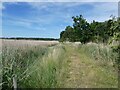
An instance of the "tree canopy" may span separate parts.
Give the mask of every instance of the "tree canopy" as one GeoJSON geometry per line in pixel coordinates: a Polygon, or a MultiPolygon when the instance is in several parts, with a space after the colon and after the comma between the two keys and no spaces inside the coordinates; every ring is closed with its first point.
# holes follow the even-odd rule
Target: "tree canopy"
{"type": "Polygon", "coordinates": [[[98,43],[99,42],[107,43],[113,40],[120,40],[120,18],[113,17],[110,19],[106,21],[102,22],[98,22],[94,20],[90,23],[88,23],[86,19],[81,15],[79,16],[74,16],[72,17],[73,21],[73,26],[66,26],[65,31],[62,31],[60,34],[60,41],[67,41],[74,42],[78,41],[82,43],[86,43],[91,41],[94,42],[98,43]]]}

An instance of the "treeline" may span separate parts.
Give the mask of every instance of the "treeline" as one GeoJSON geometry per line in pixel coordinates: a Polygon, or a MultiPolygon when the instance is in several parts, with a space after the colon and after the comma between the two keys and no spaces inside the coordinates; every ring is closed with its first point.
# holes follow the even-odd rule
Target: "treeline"
{"type": "Polygon", "coordinates": [[[92,42],[99,43],[97,42],[105,43],[109,43],[113,41],[114,40],[118,40],[116,41],[120,40],[120,18],[117,18],[112,16],[111,19],[108,20],[103,22],[98,22],[94,20],[90,23],[89,24],[85,18],[84,19],[82,15],[78,16],[74,16],[72,17],[73,21],[73,26],[67,26],[65,29],[65,31],[62,31],[60,34],[60,40],[61,42],[65,41],[74,42],[79,42],[83,43],[92,42]]]}
{"type": "Polygon", "coordinates": [[[9,38],[4,37],[0,38],[1,39],[8,39],[21,40],[38,40],[51,41],[58,41],[60,39],[48,38],[30,38],[18,37],[13,37],[9,38]]]}

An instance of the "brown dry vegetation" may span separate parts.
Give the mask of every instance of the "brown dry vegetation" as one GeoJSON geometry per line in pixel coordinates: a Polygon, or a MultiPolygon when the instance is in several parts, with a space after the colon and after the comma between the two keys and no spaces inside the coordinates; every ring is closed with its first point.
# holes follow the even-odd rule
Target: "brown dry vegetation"
{"type": "MultiPolygon", "coordinates": [[[[12,39],[11,40],[2,39],[2,40],[0,39],[0,42],[2,42],[3,47],[4,45],[9,45],[9,46],[17,46],[18,47],[18,46],[39,46],[39,45],[44,46],[44,45],[47,46],[47,45],[54,45],[59,43],[58,41],[42,41],[42,40],[12,40],[12,39]]],[[[0,43],[1,44],[1,43],[0,43]]],[[[1,46],[1,45],[0,46],[1,46]]]]}
{"type": "Polygon", "coordinates": [[[2,40],[2,48],[3,74],[3,82],[1,85],[3,84],[3,89],[8,89],[8,87],[13,87],[12,84],[13,86],[12,78],[16,75],[17,75],[17,79],[18,87],[23,88],[29,88],[27,87],[36,88],[60,88],[58,87],[67,88],[117,88],[118,86],[118,75],[117,71],[115,67],[115,60],[117,56],[117,54],[112,52],[112,51],[110,47],[98,44],[93,43],[83,44],[83,45],[79,43],[60,43],[57,41],[45,41],[25,40],[2,40]]]}

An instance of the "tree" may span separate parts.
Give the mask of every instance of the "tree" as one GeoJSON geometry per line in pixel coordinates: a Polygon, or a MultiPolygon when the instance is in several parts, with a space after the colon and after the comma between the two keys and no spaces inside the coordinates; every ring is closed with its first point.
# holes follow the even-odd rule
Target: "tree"
{"type": "Polygon", "coordinates": [[[94,19],[92,23],[89,23],[85,20],[87,19],[84,19],[82,15],[79,16],[74,16],[72,17],[73,21],[73,27],[69,26],[66,27],[64,32],[63,30],[60,35],[60,40],[63,41],[68,41],[73,42],[80,41],[82,43],[86,43],[90,41],[95,42],[109,43],[107,42],[110,40],[114,40],[112,39],[119,41],[120,39],[120,18],[111,17],[113,18],[103,22],[96,22],[94,19]]]}
{"type": "Polygon", "coordinates": [[[89,41],[90,37],[90,28],[89,24],[86,20],[86,18],[85,20],[81,14],[80,16],[72,17],[74,23],[73,24],[74,29],[77,36],[77,41],[79,41],[83,43],[85,43],[89,41]]]}
{"type": "Polygon", "coordinates": [[[60,34],[60,36],[61,40],[59,41],[66,41],[75,42],[76,37],[74,36],[76,36],[75,33],[74,29],[70,26],[67,26],[64,32],[63,30],[60,34]]]}

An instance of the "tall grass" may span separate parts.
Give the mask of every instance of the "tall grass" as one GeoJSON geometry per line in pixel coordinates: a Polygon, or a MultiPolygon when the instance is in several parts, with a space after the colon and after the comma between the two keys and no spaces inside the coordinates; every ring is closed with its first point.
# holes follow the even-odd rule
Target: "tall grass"
{"type": "Polygon", "coordinates": [[[108,66],[116,66],[117,67],[116,61],[118,56],[118,53],[113,52],[112,48],[109,46],[101,44],[91,43],[87,43],[89,44],[81,45],[80,44],[79,48],[81,52],[86,54],[86,55],[99,63],[99,65],[108,66]]]}
{"type": "Polygon", "coordinates": [[[29,76],[24,81],[24,85],[28,87],[37,88],[51,88],[60,87],[61,85],[62,79],[64,74],[65,73],[61,71],[63,70],[65,65],[63,64],[66,64],[66,61],[64,60],[65,56],[65,51],[63,47],[64,46],[57,46],[49,48],[48,52],[42,59],[42,60],[41,62],[39,57],[34,64],[33,64],[31,68],[30,66],[30,71],[27,72],[29,76]],[[30,72],[32,71],[32,72],[30,75],[29,72],[30,72]]]}
{"type": "Polygon", "coordinates": [[[62,60],[65,58],[65,49],[63,45],[57,45],[55,46],[44,46],[46,47],[40,46],[27,46],[17,47],[7,46],[3,46],[2,53],[2,66],[3,64],[2,71],[2,79],[3,77],[2,84],[2,88],[7,90],[9,88],[13,88],[13,77],[16,77],[17,79],[18,88],[35,88],[56,87],[60,87],[64,72],[62,72],[64,69],[64,65],[66,61],[62,60]]]}
{"type": "MultiPolygon", "coordinates": [[[[0,89],[2,89],[2,61],[0,60],[0,89]]],[[[1,60],[2,56],[0,52],[0,58],[1,60]]]]}
{"type": "MultiPolygon", "coordinates": [[[[14,45],[3,45],[2,49],[2,53],[0,57],[3,57],[1,58],[2,64],[2,70],[0,71],[0,75],[2,75],[2,83],[0,83],[0,85],[2,85],[3,90],[8,90],[9,88],[13,88],[13,78],[16,78],[17,82],[17,87],[20,88],[54,88],[65,87],[64,84],[64,82],[68,76],[69,70],[66,70],[70,67],[69,66],[68,64],[73,61],[70,61],[71,55],[75,55],[72,53],[76,53],[79,57],[76,57],[79,59],[80,56],[80,62],[82,62],[85,60],[85,65],[86,65],[89,63],[96,67],[96,65],[104,66],[106,69],[106,70],[103,68],[97,69],[96,74],[100,77],[105,75],[106,78],[108,74],[105,73],[109,70],[112,74],[112,72],[110,67],[116,65],[115,61],[118,55],[118,54],[113,52],[111,48],[108,46],[97,44],[91,43],[93,44],[89,44],[81,45],[72,43],[70,44],[64,44],[50,45],[44,46],[36,45],[38,46],[32,45],[24,45],[18,46],[14,45]],[[93,62],[94,61],[98,64],[94,64],[93,62]],[[103,75],[103,70],[105,74],[103,75]],[[91,60],[93,60],[92,61],[88,61],[91,60]],[[90,59],[88,60],[85,59],[90,59]]],[[[107,79],[107,83],[110,81],[112,82],[111,79],[108,81],[107,79]]],[[[112,78],[115,76],[113,74],[112,78]]],[[[103,81],[104,78],[101,80],[103,81]]],[[[82,69],[85,70],[85,68],[82,69]]]]}
{"type": "Polygon", "coordinates": [[[4,83],[2,87],[5,88],[11,88],[13,87],[13,83],[12,80],[14,76],[17,76],[17,81],[20,82],[20,79],[26,75],[26,71],[27,71],[29,66],[34,62],[36,58],[41,57],[44,55],[47,50],[45,47],[31,47],[33,48],[29,47],[23,48],[17,47],[13,47],[3,46],[2,53],[2,63],[3,67],[2,68],[3,72],[2,73],[3,79],[3,83],[4,83]]]}

